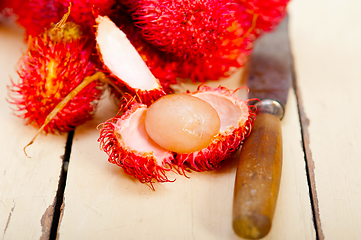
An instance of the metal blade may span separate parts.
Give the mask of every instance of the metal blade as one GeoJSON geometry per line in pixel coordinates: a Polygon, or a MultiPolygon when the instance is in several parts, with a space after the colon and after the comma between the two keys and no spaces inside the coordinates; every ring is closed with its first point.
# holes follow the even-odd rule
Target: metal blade
{"type": "Polygon", "coordinates": [[[287,101],[288,93],[292,83],[292,59],[288,34],[288,17],[286,17],[276,30],[261,37],[256,43],[250,62],[248,85],[250,90],[249,95],[249,99],[256,98],[261,100],[266,99],[270,99],[278,101],[282,105],[283,109],[287,101]]]}

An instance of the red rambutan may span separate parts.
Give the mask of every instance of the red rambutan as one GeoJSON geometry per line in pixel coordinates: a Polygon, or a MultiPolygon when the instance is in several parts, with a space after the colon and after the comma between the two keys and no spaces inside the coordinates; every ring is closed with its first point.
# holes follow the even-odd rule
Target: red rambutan
{"type": "Polygon", "coordinates": [[[253,46],[253,42],[259,33],[254,27],[254,17],[244,6],[226,0],[218,1],[214,0],[200,1],[170,1],[166,0],[154,1],[143,0],[133,2],[130,7],[135,24],[140,28],[145,39],[163,51],[172,54],[173,58],[178,64],[178,76],[182,78],[189,78],[200,81],[211,80],[216,80],[224,76],[228,76],[236,69],[242,66],[248,60],[248,56],[253,46]]]}
{"type": "Polygon", "coordinates": [[[120,2],[126,6],[131,13],[135,23],[141,30],[143,36],[150,43],[166,53],[169,60],[176,65],[177,76],[181,78],[189,78],[194,81],[216,80],[229,76],[246,63],[253,47],[253,43],[263,30],[268,30],[277,25],[284,15],[288,0],[276,1],[243,1],[237,0],[231,1],[223,0],[181,1],[159,0],[140,0],[136,1],[122,0],[120,2]]]}
{"type": "Polygon", "coordinates": [[[66,13],[69,6],[72,5],[72,11],[69,17],[69,21],[76,23],[77,25],[81,27],[81,31],[85,34],[91,34],[94,23],[95,25],[95,20],[93,12],[98,12],[98,13],[111,16],[116,13],[115,8],[117,3],[116,0],[39,0],[16,0],[12,1],[9,1],[8,8],[12,9],[12,13],[16,16],[17,21],[26,31],[26,36],[37,36],[43,33],[45,29],[50,29],[52,25],[57,23],[60,18],[66,13]]]}
{"type": "Polygon", "coordinates": [[[86,78],[96,74],[97,70],[96,60],[94,61],[92,53],[95,43],[80,33],[78,27],[70,22],[65,24],[63,18],[54,28],[34,38],[30,37],[26,54],[20,60],[18,66],[18,73],[21,80],[17,83],[12,82],[10,89],[10,102],[15,106],[16,114],[25,119],[27,124],[31,124],[38,128],[44,124],[43,128],[45,132],[66,132],[83,123],[91,118],[96,108],[99,99],[103,91],[103,83],[96,81],[92,82],[82,90],[52,118],[50,122],[46,123],[48,116],[59,103],[86,78]]]}

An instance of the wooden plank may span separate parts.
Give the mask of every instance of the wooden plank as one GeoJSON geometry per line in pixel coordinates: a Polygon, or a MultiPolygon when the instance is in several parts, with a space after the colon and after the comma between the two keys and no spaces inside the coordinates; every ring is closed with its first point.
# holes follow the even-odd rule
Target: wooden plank
{"type": "Polygon", "coordinates": [[[361,34],[360,27],[361,21],[357,14],[361,8],[361,2],[356,0],[342,1],[331,0],[327,1],[304,1],[296,0],[290,5],[291,17],[290,21],[292,42],[300,97],[302,102],[303,128],[306,138],[307,155],[310,171],[311,186],[313,187],[315,208],[317,212],[319,232],[319,239],[360,239],[361,233],[361,186],[361,175],[358,171],[361,167],[361,154],[359,146],[361,142],[361,111],[359,111],[361,80],[361,34]]]}
{"type": "Polygon", "coordinates": [[[22,54],[26,49],[23,32],[10,23],[0,23],[0,97],[0,130],[1,134],[0,141],[0,150],[1,154],[0,167],[0,239],[47,239],[50,233],[54,204],[58,183],[59,176],[62,166],[62,161],[61,157],[64,153],[64,149],[66,141],[66,135],[62,136],[40,135],[34,145],[28,148],[28,153],[31,157],[30,159],[25,156],[23,152],[23,148],[31,139],[36,132],[36,129],[30,126],[25,126],[23,120],[13,115],[9,104],[6,100],[7,92],[7,87],[10,83],[10,76],[14,81],[18,81],[18,77],[15,71],[15,67],[22,54]]]}
{"type": "MultiPolygon", "coordinates": [[[[120,168],[107,162],[107,156],[99,150],[99,145],[96,141],[100,133],[95,129],[98,124],[116,115],[117,109],[108,99],[103,99],[94,120],[76,128],[69,166],[64,200],[63,213],[59,228],[58,239],[147,239],[239,239],[232,230],[232,208],[235,173],[238,155],[231,159],[218,171],[203,173],[191,173],[189,178],[173,175],[178,179],[173,183],[155,184],[156,191],[152,191],[149,187],[124,174],[120,168]]],[[[287,112],[282,124],[285,144],[284,150],[285,159],[279,200],[273,229],[267,239],[315,239],[302,147],[299,122],[295,94],[291,92],[287,112]]]]}

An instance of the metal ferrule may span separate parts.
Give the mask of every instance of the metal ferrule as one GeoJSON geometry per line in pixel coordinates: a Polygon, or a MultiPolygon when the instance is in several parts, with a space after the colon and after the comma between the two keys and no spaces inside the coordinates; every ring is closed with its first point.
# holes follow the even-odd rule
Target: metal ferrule
{"type": "Polygon", "coordinates": [[[257,101],[252,103],[257,107],[257,113],[268,113],[272,114],[276,116],[280,119],[282,119],[284,115],[284,109],[282,105],[282,104],[275,100],[269,99],[264,99],[260,101],[262,102],[257,101]]]}

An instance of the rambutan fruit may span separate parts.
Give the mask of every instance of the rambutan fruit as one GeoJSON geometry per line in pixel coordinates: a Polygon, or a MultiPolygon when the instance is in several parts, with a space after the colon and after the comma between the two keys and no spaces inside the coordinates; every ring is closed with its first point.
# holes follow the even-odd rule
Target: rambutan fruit
{"type": "Polygon", "coordinates": [[[104,64],[104,68],[108,70],[109,74],[117,81],[117,84],[122,84],[127,86],[129,90],[133,92],[139,99],[142,103],[149,104],[160,97],[166,94],[159,82],[150,71],[134,47],[129,41],[125,34],[107,17],[98,16],[96,20],[97,22],[96,39],[98,52],[101,60],[104,64]]]}
{"type": "Polygon", "coordinates": [[[231,75],[239,68],[245,65],[253,48],[253,43],[262,32],[270,30],[278,24],[285,14],[285,10],[288,0],[276,1],[210,0],[195,1],[143,0],[134,1],[120,0],[132,14],[136,26],[140,28],[143,36],[150,43],[166,53],[168,58],[177,65],[177,78],[189,78],[194,81],[217,80],[231,75]]]}
{"type": "Polygon", "coordinates": [[[13,82],[9,87],[10,100],[9,101],[15,108],[15,114],[25,119],[27,123],[43,130],[47,133],[67,132],[82,124],[87,120],[91,119],[103,91],[103,83],[99,81],[93,81],[79,92],[75,92],[71,100],[59,108],[57,114],[52,114],[54,109],[67,97],[69,93],[76,89],[86,79],[93,78],[98,79],[98,63],[94,58],[92,52],[95,45],[94,41],[83,35],[79,31],[78,26],[70,22],[66,22],[66,14],[63,19],[51,29],[36,37],[29,38],[27,51],[19,62],[17,71],[20,78],[18,83],[13,82]]]}
{"type": "Polygon", "coordinates": [[[224,0],[190,1],[177,1],[161,0],[157,1],[142,0],[134,2],[132,11],[134,11],[132,15],[135,22],[142,30],[143,36],[150,42],[166,52],[171,52],[176,56],[183,58],[197,58],[208,55],[218,49],[223,41],[231,41],[236,37],[232,36],[227,36],[230,31],[228,30],[237,19],[235,15],[236,11],[231,8],[232,2],[224,0]]]}
{"type": "Polygon", "coordinates": [[[213,80],[217,80],[221,77],[228,76],[233,73],[236,69],[244,65],[247,60],[253,46],[253,42],[259,33],[254,27],[255,20],[253,15],[243,6],[234,2],[225,0],[189,1],[172,1],[164,0],[154,1],[142,0],[129,3],[129,8],[135,23],[141,30],[143,35],[146,40],[163,51],[172,55],[174,60],[178,63],[178,73],[180,78],[190,78],[197,81],[213,80]]]}
{"type": "Polygon", "coordinates": [[[165,174],[175,167],[178,173],[183,174],[187,171],[207,171],[219,168],[222,162],[237,151],[241,143],[251,130],[255,115],[249,108],[247,103],[236,97],[234,92],[222,87],[212,88],[202,85],[195,93],[172,94],[161,97],[149,106],[140,103],[128,102],[117,116],[100,125],[100,135],[99,140],[101,149],[109,156],[108,161],[122,167],[126,173],[137,178],[144,183],[149,183],[153,187],[153,182],[171,182],[165,174]]]}
{"type": "Polygon", "coordinates": [[[50,29],[52,25],[57,23],[60,18],[66,13],[69,6],[72,5],[72,12],[68,20],[75,23],[81,27],[81,31],[85,34],[92,34],[92,30],[95,20],[93,12],[110,16],[116,14],[115,6],[117,5],[117,0],[20,0],[9,1],[5,0],[9,2],[7,7],[11,9],[14,16],[16,16],[16,20],[21,26],[25,28],[26,36],[37,36],[43,33],[45,29],[50,29]]]}

